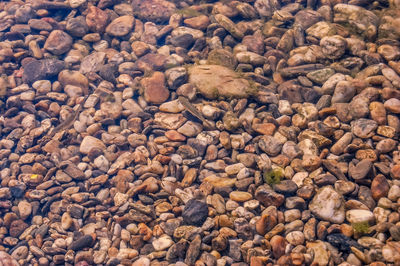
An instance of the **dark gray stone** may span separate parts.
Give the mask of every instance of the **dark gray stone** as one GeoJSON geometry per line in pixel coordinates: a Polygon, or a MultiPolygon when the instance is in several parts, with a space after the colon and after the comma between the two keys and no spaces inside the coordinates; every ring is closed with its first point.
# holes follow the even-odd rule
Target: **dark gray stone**
{"type": "Polygon", "coordinates": [[[198,200],[192,199],[187,202],[183,212],[182,215],[183,219],[186,224],[201,226],[204,222],[206,219],[208,215],[208,209],[207,204],[198,200]]]}
{"type": "Polygon", "coordinates": [[[55,59],[44,59],[42,60],[37,60],[29,62],[24,66],[24,71],[23,78],[24,82],[28,83],[32,83],[38,80],[48,79],[56,75],[62,70],[65,68],[65,64],[63,61],[55,59]]]}

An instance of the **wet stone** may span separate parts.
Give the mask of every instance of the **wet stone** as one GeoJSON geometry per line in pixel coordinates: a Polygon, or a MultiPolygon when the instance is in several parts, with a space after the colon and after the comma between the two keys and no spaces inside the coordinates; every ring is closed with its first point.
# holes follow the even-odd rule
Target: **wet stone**
{"type": "Polygon", "coordinates": [[[106,33],[110,34],[110,35],[119,37],[128,34],[133,27],[134,25],[134,17],[132,16],[121,16],[112,21],[107,27],[106,29],[106,33]]]}
{"type": "Polygon", "coordinates": [[[176,7],[174,3],[164,0],[150,0],[145,2],[138,0],[134,0],[132,3],[133,11],[137,13],[137,14],[141,19],[153,21],[158,22],[163,22],[167,21],[176,9],[176,7]]]}
{"type": "Polygon", "coordinates": [[[90,247],[93,241],[93,240],[92,236],[88,235],[84,235],[73,241],[69,247],[69,249],[73,250],[75,251],[80,250],[86,247],[90,247]]]}
{"type": "Polygon", "coordinates": [[[60,60],[54,59],[44,59],[42,60],[35,60],[28,63],[24,66],[24,72],[23,77],[25,81],[29,83],[33,83],[34,81],[46,79],[52,77],[56,75],[62,70],[64,69],[65,65],[65,63],[60,60]]]}
{"type": "Polygon", "coordinates": [[[336,223],[342,223],[345,217],[344,202],[343,197],[338,193],[330,186],[326,186],[321,188],[314,197],[309,207],[312,212],[321,219],[322,219],[336,223]]]}
{"type": "Polygon", "coordinates": [[[44,48],[55,55],[60,55],[66,53],[71,47],[73,40],[71,36],[65,32],[60,30],[55,30],[50,33],[44,45],[44,48]]]}
{"type": "Polygon", "coordinates": [[[208,209],[207,204],[201,201],[193,199],[190,199],[186,204],[183,211],[182,216],[185,223],[192,225],[196,225],[200,226],[203,224],[206,219],[208,215],[208,209]]]}
{"type": "Polygon", "coordinates": [[[144,96],[146,100],[153,103],[157,103],[159,104],[164,102],[168,99],[169,95],[169,90],[166,88],[165,83],[165,77],[163,73],[159,72],[154,72],[152,76],[141,80],[141,83],[144,88],[144,96]]]}

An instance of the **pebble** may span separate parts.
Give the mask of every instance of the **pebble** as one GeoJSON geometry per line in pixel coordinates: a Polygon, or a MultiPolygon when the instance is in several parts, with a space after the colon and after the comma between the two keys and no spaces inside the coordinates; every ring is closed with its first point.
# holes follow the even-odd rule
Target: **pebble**
{"type": "Polygon", "coordinates": [[[329,221],[333,223],[341,223],[344,221],[345,215],[344,202],[343,197],[330,186],[326,186],[321,188],[314,197],[309,206],[311,212],[321,219],[329,221]]]}
{"type": "Polygon", "coordinates": [[[44,48],[55,55],[60,55],[65,53],[70,50],[73,40],[71,36],[65,32],[60,30],[53,30],[49,35],[44,45],[44,48]]]}
{"type": "Polygon", "coordinates": [[[106,33],[110,34],[110,35],[119,37],[127,34],[130,32],[134,25],[134,18],[135,17],[126,15],[127,16],[122,16],[115,19],[106,27],[106,33]]]}
{"type": "Polygon", "coordinates": [[[158,251],[164,250],[168,248],[174,243],[169,236],[163,236],[159,238],[152,241],[152,244],[155,250],[158,251]]]}
{"type": "Polygon", "coordinates": [[[32,206],[29,202],[25,201],[21,201],[18,205],[18,209],[20,217],[22,220],[26,220],[30,215],[32,212],[32,206]]]}
{"type": "Polygon", "coordinates": [[[190,199],[186,204],[184,209],[182,213],[182,215],[184,222],[190,225],[202,225],[206,219],[208,215],[208,209],[207,204],[201,201],[193,199],[190,199]]]}
{"type": "Polygon", "coordinates": [[[248,201],[252,199],[252,195],[251,194],[247,192],[234,191],[229,194],[229,198],[234,201],[241,202],[243,202],[248,201]]]}
{"type": "Polygon", "coordinates": [[[373,213],[370,211],[366,210],[362,210],[354,209],[355,210],[350,210],[346,212],[346,218],[350,223],[354,224],[365,223],[365,222],[370,223],[374,222],[375,218],[373,213]]]}

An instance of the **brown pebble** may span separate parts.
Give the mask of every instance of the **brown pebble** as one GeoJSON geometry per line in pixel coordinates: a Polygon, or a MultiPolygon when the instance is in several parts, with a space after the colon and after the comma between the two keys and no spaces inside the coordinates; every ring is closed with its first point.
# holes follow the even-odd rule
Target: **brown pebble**
{"type": "Polygon", "coordinates": [[[272,249],[273,256],[278,259],[279,258],[285,254],[285,251],[287,243],[284,237],[283,237],[279,235],[276,235],[271,238],[270,242],[272,249]]]}
{"type": "Polygon", "coordinates": [[[373,180],[371,186],[372,197],[377,201],[381,198],[384,197],[386,197],[389,191],[390,187],[390,186],[387,180],[384,175],[378,174],[373,180]]]}

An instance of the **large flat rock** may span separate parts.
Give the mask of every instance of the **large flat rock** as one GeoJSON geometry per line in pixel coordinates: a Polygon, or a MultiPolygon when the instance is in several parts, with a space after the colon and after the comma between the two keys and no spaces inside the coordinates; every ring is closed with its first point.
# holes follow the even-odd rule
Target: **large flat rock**
{"type": "Polygon", "coordinates": [[[189,75],[189,83],[196,87],[199,93],[200,93],[205,97],[211,99],[215,99],[220,97],[225,98],[245,98],[255,93],[256,89],[249,81],[241,77],[240,74],[226,67],[219,65],[198,65],[189,67],[188,71],[189,75]]]}

